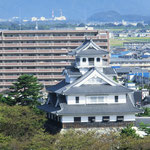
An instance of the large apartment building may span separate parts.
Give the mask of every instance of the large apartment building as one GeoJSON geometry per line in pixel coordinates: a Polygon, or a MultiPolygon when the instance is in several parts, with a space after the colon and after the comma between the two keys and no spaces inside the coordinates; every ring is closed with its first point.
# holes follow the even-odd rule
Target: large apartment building
{"type": "Polygon", "coordinates": [[[49,85],[53,85],[57,83],[65,77],[62,75],[62,71],[65,66],[70,66],[74,59],[74,57],[68,55],[68,52],[74,49],[80,45],[87,38],[91,38],[99,46],[104,49],[109,50],[109,35],[107,31],[91,30],[27,30],[29,31],[23,30],[12,31],[1,31],[0,34],[0,91],[4,90],[10,87],[16,80],[20,75],[25,74],[31,74],[37,76],[38,80],[46,86],[49,85]]]}

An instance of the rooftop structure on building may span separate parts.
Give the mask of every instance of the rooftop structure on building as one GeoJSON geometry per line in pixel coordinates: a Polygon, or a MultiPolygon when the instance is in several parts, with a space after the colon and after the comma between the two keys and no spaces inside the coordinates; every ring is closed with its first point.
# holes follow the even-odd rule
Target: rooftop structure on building
{"type": "Polygon", "coordinates": [[[114,69],[109,67],[109,52],[105,49],[101,48],[95,43],[91,40],[86,39],[83,44],[68,54],[75,56],[75,63],[70,67],[65,69],[63,72],[65,76],[65,79],[59,83],[53,86],[48,87],[47,90],[49,93],[49,97],[47,103],[39,107],[39,109],[44,110],[47,114],[48,118],[61,124],[63,128],[78,128],[101,127],[111,127],[126,126],[127,124],[134,123],[135,119],[135,113],[141,112],[141,110],[135,107],[134,102],[133,91],[117,83],[113,79],[115,73],[114,69]]]}
{"type": "Polygon", "coordinates": [[[147,58],[142,58],[138,59],[132,58],[111,58],[110,61],[110,65],[114,67],[141,67],[142,69],[146,69],[150,70],[150,58],[149,57],[147,58]]]}
{"type": "Polygon", "coordinates": [[[125,47],[128,49],[136,49],[141,47],[142,46],[146,45],[150,46],[150,42],[144,42],[138,41],[140,42],[135,41],[137,42],[124,42],[123,45],[125,47]]]}
{"type": "Polygon", "coordinates": [[[92,38],[95,43],[100,47],[104,49],[109,50],[109,37],[107,31],[91,30],[21,30],[13,31],[1,31],[0,34],[0,91],[4,90],[8,88],[12,85],[12,82],[15,82],[20,75],[25,74],[31,74],[37,76],[38,80],[46,86],[50,85],[54,85],[64,79],[64,77],[62,74],[64,67],[69,66],[74,61],[74,57],[68,56],[68,52],[78,47],[86,38],[88,39],[92,38]]]}

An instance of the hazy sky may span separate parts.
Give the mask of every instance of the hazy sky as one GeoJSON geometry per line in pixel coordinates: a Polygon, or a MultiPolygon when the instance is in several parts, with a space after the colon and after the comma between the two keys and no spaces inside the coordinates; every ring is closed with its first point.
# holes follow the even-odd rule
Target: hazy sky
{"type": "Polygon", "coordinates": [[[0,0],[0,18],[10,18],[14,16],[21,16],[22,18],[27,17],[31,17],[35,16],[40,17],[40,16],[51,17],[51,11],[54,10],[57,17],[60,13],[60,9],[62,9],[63,13],[67,18],[76,19],[84,19],[96,12],[106,11],[111,10],[115,10],[120,13],[123,14],[135,14],[146,15],[150,16],[150,0],[0,0]]]}

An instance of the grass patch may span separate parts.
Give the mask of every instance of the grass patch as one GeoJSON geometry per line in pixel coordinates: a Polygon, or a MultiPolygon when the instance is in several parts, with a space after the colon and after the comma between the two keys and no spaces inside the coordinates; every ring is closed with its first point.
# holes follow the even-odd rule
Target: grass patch
{"type": "Polygon", "coordinates": [[[123,46],[123,43],[126,42],[140,42],[138,41],[145,42],[150,42],[150,37],[129,37],[125,38],[120,38],[110,39],[110,46],[123,46]]]}

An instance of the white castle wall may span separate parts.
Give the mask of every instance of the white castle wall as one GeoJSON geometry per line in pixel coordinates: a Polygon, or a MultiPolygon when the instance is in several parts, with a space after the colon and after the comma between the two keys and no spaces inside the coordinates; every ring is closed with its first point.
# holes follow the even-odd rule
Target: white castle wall
{"type": "MultiPolygon", "coordinates": [[[[73,123],[74,121],[74,117],[77,117],[75,116],[62,116],[62,123],[73,123]]],[[[124,121],[135,121],[135,115],[133,114],[126,114],[121,116],[124,116],[124,121]]],[[[109,116],[107,115],[102,115],[104,116],[100,115],[98,116],[94,116],[95,118],[95,122],[102,122],[102,117],[105,116],[109,116]]],[[[110,115],[110,122],[114,122],[117,121],[117,115],[110,115]]],[[[81,122],[88,122],[88,117],[91,117],[89,116],[81,116],[81,122]]],[[[119,113],[118,116],[120,116],[119,113]]]]}
{"type": "MultiPolygon", "coordinates": [[[[112,104],[110,103],[115,103],[115,96],[120,96],[118,98],[118,102],[117,103],[121,103],[126,103],[126,95],[99,95],[104,97],[104,102],[102,103],[107,103],[112,104]]],[[[76,103],[76,96],[66,96],[67,100],[67,104],[70,105],[78,104],[76,105],[83,104],[88,104],[88,96],[78,96],[79,98],[79,103],[76,103]]]]}

